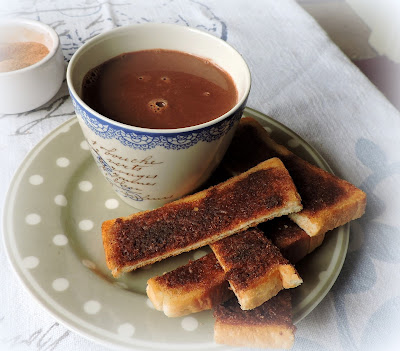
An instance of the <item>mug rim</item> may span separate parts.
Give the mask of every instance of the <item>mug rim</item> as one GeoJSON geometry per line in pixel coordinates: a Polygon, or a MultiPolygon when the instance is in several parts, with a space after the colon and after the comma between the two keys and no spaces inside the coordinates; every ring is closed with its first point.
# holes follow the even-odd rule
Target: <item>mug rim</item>
{"type": "Polygon", "coordinates": [[[216,124],[235,114],[236,111],[242,107],[247,100],[251,86],[251,76],[249,68],[246,62],[240,53],[232,46],[225,41],[204,31],[194,28],[181,25],[165,23],[142,23],[140,24],[131,24],[111,29],[92,38],[82,45],[73,55],[67,67],[66,78],[68,88],[70,93],[79,105],[90,113],[95,117],[109,124],[114,125],[125,130],[136,131],[141,134],[175,134],[189,132],[207,128],[216,124]],[[101,43],[106,38],[116,33],[133,29],[139,27],[160,27],[164,27],[177,28],[184,30],[191,31],[210,38],[218,42],[232,51],[237,54],[243,65],[246,78],[245,80],[246,84],[244,94],[229,111],[218,117],[206,122],[192,126],[177,128],[160,129],[139,127],[119,122],[112,119],[99,113],[86,104],[77,93],[72,82],[72,77],[75,64],[82,52],[87,48],[94,45],[98,42],[101,43]]]}
{"type": "Polygon", "coordinates": [[[20,74],[36,69],[36,68],[45,64],[53,58],[58,50],[60,43],[59,36],[53,28],[46,24],[42,22],[34,20],[24,18],[14,17],[16,18],[5,19],[0,21],[0,27],[3,25],[20,25],[22,26],[27,25],[33,27],[31,28],[38,27],[40,28],[49,35],[52,40],[52,46],[46,56],[37,62],[29,66],[19,69],[11,71],[0,72],[0,77],[4,77],[9,76],[20,74]]]}

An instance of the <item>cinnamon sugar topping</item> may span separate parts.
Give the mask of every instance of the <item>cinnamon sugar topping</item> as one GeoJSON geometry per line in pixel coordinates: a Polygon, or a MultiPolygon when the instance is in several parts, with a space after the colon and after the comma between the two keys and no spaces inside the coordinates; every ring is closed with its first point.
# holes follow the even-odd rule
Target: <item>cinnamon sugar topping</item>
{"type": "Polygon", "coordinates": [[[38,62],[44,58],[49,52],[48,48],[44,45],[40,43],[34,42],[17,42],[15,43],[0,43],[0,72],[6,72],[18,70],[32,65],[38,62]]]}

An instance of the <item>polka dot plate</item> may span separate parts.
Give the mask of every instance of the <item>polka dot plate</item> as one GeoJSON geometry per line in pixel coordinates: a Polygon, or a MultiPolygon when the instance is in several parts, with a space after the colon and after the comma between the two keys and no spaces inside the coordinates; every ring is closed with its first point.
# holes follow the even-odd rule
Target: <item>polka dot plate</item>
{"type": "MultiPolygon", "coordinates": [[[[100,229],[102,221],[130,214],[134,210],[119,199],[98,170],[88,148],[75,117],[66,122],[42,140],[28,155],[15,175],[7,196],[4,217],[4,234],[6,247],[11,262],[23,284],[44,307],[66,326],[88,338],[103,344],[141,350],[196,350],[227,349],[213,342],[213,319],[211,310],[178,318],[169,318],[153,308],[145,293],[147,279],[184,264],[205,254],[208,249],[201,249],[172,258],[114,279],[106,267],[100,229]]],[[[344,226],[329,233],[322,246],[302,261],[297,267],[305,283],[294,290],[294,319],[296,323],[309,314],[328,292],[339,274],[347,251],[349,226],[344,226]]],[[[285,126],[258,112],[247,108],[244,115],[255,117],[281,143],[286,145],[302,157],[324,169],[330,171],[329,165],[307,143],[285,126]]]]}

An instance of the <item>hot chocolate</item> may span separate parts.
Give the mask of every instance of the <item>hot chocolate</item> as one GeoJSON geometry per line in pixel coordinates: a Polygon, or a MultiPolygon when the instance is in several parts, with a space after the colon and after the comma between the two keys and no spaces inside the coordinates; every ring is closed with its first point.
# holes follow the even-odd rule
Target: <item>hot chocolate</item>
{"type": "Polygon", "coordinates": [[[237,103],[238,95],[235,85],[229,74],[208,60],[182,52],[169,50],[156,49],[124,53],[105,62],[89,71],[84,78],[82,85],[82,98],[92,109],[109,118],[122,123],[143,128],[164,129],[180,128],[201,124],[214,119],[224,114],[234,107],[237,103]]]}

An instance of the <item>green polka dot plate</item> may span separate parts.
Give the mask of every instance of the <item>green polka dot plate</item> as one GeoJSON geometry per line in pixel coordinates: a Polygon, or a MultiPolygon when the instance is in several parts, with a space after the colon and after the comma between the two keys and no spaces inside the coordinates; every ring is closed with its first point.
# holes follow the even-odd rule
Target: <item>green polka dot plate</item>
{"type": "MultiPolygon", "coordinates": [[[[173,269],[205,254],[207,250],[201,249],[172,258],[114,279],[106,267],[100,228],[104,220],[127,215],[135,211],[119,199],[98,170],[75,118],[63,124],[42,140],[28,155],[18,170],[12,182],[6,200],[4,218],[4,236],[6,248],[12,265],[23,284],[31,293],[53,316],[67,327],[94,341],[111,346],[142,350],[196,350],[227,349],[227,347],[215,344],[213,340],[213,319],[211,310],[178,318],[169,318],[153,308],[145,293],[147,279],[173,269]]],[[[294,290],[294,320],[296,324],[316,307],[331,288],[341,269],[347,251],[349,228],[347,224],[329,233],[322,246],[303,260],[297,267],[305,283],[294,290]]],[[[287,127],[254,110],[247,108],[244,115],[254,117],[281,143],[287,146],[300,156],[322,168],[331,171],[328,165],[318,153],[287,127]]]]}

